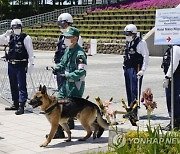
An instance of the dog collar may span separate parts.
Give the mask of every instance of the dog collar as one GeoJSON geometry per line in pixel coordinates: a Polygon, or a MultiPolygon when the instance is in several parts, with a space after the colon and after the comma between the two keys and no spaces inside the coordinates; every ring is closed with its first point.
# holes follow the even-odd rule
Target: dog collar
{"type": "Polygon", "coordinates": [[[45,110],[45,114],[49,114],[48,113],[50,114],[51,110],[52,112],[54,108],[55,109],[57,107],[59,107],[60,103],[57,103],[51,106],[47,109],[45,110]]]}

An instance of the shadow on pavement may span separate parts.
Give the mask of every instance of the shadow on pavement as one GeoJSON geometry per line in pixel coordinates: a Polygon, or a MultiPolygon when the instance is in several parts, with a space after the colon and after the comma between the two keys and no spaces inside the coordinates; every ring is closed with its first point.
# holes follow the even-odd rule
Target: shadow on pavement
{"type": "MultiPolygon", "coordinates": [[[[169,120],[171,118],[163,116],[151,115],[150,118],[152,120],[169,120]]],[[[148,119],[147,115],[143,115],[145,116],[140,116],[140,120],[144,120],[148,119]]]]}
{"type": "Polygon", "coordinates": [[[86,141],[78,141],[78,140],[79,139],[81,138],[79,137],[72,137],[73,140],[73,138],[77,139],[77,140],[77,141],[73,141],[67,142],[66,141],[53,145],[48,145],[47,148],[55,148],[62,147],[71,146],[77,144],[75,145],[82,144],[86,144],[91,143],[91,144],[95,143],[93,144],[102,143],[107,143],[108,141],[108,137],[95,138],[97,139],[93,140],[92,137],[90,138],[86,141]]]}

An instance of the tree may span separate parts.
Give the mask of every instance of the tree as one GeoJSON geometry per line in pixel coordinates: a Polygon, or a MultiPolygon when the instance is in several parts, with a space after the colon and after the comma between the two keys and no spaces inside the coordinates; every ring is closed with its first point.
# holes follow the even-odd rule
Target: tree
{"type": "Polygon", "coordinates": [[[0,18],[2,18],[7,14],[9,13],[10,1],[11,0],[0,0],[0,18]]]}

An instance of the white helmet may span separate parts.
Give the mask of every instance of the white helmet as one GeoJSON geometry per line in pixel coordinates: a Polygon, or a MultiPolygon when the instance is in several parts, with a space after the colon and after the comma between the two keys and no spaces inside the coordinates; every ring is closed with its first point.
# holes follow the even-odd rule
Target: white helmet
{"type": "Polygon", "coordinates": [[[137,32],[137,27],[133,24],[128,24],[124,29],[124,33],[125,35],[136,34],[137,32]]]}
{"type": "Polygon", "coordinates": [[[73,23],[73,19],[71,15],[68,13],[64,13],[60,14],[60,16],[58,18],[58,23],[56,24],[61,25],[65,23],[73,23]]]}
{"type": "Polygon", "coordinates": [[[11,28],[13,29],[22,28],[22,23],[20,19],[13,19],[11,22],[11,28]]]}

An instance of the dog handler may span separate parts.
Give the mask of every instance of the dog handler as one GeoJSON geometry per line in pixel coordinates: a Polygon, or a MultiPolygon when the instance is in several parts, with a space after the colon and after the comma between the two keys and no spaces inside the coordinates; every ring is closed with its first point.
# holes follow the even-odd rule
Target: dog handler
{"type": "MultiPolygon", "coordinates": [[[[87,62],[87,58],[84,50],[79,46],[78,42],[79,36],[79,30],[73,27],[69,27],[63,34],[65,38],[64,43],[66,47],[65,52],[62,58],[61,59],[60,63],[56,65],[55,69],[53,71],[54,74],[57,74],[58,72],[62,72],[62,70],[66,70],[64,74],[59,74],[65,81],[59,91],[58,96],[57,94],[58,99],[74,96],[78,97],[82,97],[84,92],[85,85],[85,81],[87,62]]],[[[61,133],[59,129],[58,129],[57,133],[62,134],[62,130],[61,128],[61,133]]]]}
{"type": "MultiPolygon", "coordinates": [[[[60,63],[62,57],[63,57],[66,47],[64,43],[65,38],[63,34],[68,29],[73,23],[73,19],[71,15],[72,14],[67,13],[63,13],[59,15],[58,19],[57,24],[59,27],[62,33],[59,37],[59,42],[58,40],[56,51],[54,57],[54,61],[56,65],[60,63]]],[[[58,90],[60,90],[62,86],[64,81],[63,77],[60,76],[60,74],[64,74],[64,70],[61,70],[63,71],[57,73],[56,77],[57,81],[58,90]]],[[[58,131],[55,135],[54,138],[64,138],[64,134],[58,132],[61,132],[62,132],[61,127],[62,126],[59,126],[58,131]]],[[[74,121],[71,117],[68,122],[69,127],[70,129],[74,129],[74,121]]],[[[82,48],[83,41],[81,37],[82,36],[79,36],[78,43],[82,48]]]]}
{"type": "MultiPolygon", "coordinates": [[[[54,56],[54,60],[55,64],[61,63],[60,62],[60,61],[62,57],[64,54],[65,49],[66,47],[64,43],[64,41],[65,37],[64,37],[63,33],[66,32],[66,28],[67,29],[71,26],[73,22],[73,18],[72,18],[71,14],[67,13],[62,13],[58,18],[57,26],[58,25],[60,29],[60,30],[62,33],[59,37],[59,42],[58,40],[56,51],[54,56]]],[[[58,89],[59,91],[63,83],[63,79],[60,75],[59,77],[59,73],[64,73],[64,69],[63,71],[58,73],[57,76],[57,81],[58,89]]],[[[81,36],[79,36],[78,44],[82,47],[82,41],[83,43],[81,36]]]]}
{"type": "Polygon", "coordinates": [[[13,30],[7,30],[5,34],[0,35],[0,44],[3,45],[9,45],[9,50],[7,54],[6,55],[6,59],[8,62],[8,73],[12,98],[13,103],[11,107],[6,107],[5,110],[17,110],[14,114],[19,115],[24,114],[24,107],[27,100],[28,95],[27,91],[26,74],[28,69],[28,73],[31,73],[34,66],[34,62],[33,49],[32,41],[29,35],[26,35],[26,34],[22,32],[22,24],[21,20],[17,19],[13,19],[11,22],[11,29],[13,30]],[[29,66],[27,70],[28,63],[29,61],[29,66]]]}
{"type": "MultiPolygon", "coordinates": [[[[149,52],[145,40],[143,40],[138,36],[137,35],[137,27],[133,24],[128,24],[124,29],[124,33],[126,37],[126,44],[124,60],[124,65],[123,65],[125,81],[127,97],[129,107],[131,104],[136,99],[138,99],[137,94],[138,88],[138,77],[139,79],[139,95],[140,93],[142,81],[143,76],[148,64],[149,56],[149,52]]],[[[137,117],[137,112],[133,115],[137,117]]]]}

